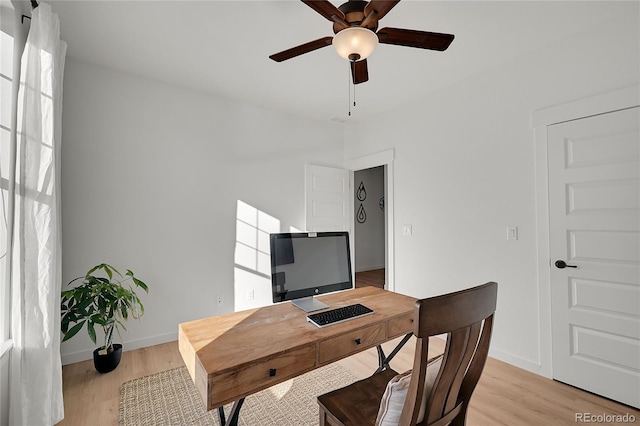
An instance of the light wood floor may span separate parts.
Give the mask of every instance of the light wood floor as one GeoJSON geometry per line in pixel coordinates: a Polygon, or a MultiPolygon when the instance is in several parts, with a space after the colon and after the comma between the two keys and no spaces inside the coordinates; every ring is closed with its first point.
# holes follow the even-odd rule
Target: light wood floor
{"type": "Polygon", "coordinates": [[[372,286],[384,289],[385,281],[385,270],[383,267],[382,269],[370,270],[368,271],[356,272],[355,277],[355,287],[358,288],[366,286],[372,286]]]}
{"type": "MultiPolygon", "coordinates": [[[[490,357],[471,401],[467,424],[484,426],[505,425],[512,426],[543,425],[575,425],[575,414],[582,413],[620,415],[629,414],[635,416],[636,424],[640,424],[640,411],[534,374],[494,359],[490,357]]],[[[105,374],[99,374],[94,369],[92,360],[63,366],[63,376],[65,419],[58,425],[118,425],[119,387],[126,381],[183,365],[176,341],[160,345],[124,352],[121,363],[115,371],[105,374]]],[[[368,376],[377,365],[377,352],[373,349],[339,361],[360,378],[368,376]]],[[[401,373],[412,367],[414,341],[412,338],[391,363],[392,368],[401,373]]],[[[435,355],[443,350],[443,341],[433,338],[430,352],[435,355]]],[[[395,345],[394,340],[382,346],[388,354],[395,345]]]]}

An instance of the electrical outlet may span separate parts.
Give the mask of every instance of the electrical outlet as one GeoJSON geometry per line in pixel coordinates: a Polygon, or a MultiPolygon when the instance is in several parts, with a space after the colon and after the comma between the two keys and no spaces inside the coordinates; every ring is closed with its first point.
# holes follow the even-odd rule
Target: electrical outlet
{"type": "Polygon", "coordinates": [[[248,291],[247,289],[247,300],[252,301],[250,300],[254,300],[254,291],[253,289],[249,289],[248,291]]]}
{"type": "Polygon", "coordinates": [[[217,305],[222,305],[223,301],[223,296],[221,295],[217,295],[217,305]]]}

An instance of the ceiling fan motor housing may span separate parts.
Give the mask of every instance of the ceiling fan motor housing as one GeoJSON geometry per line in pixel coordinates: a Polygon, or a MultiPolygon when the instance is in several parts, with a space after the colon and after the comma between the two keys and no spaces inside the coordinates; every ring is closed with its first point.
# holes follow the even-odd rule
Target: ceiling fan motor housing
{"type": "MultiPolygon", "coordinates": [[[[360,0],[351,0],[338,7],[339,10],[344,13],[346,21],[352,26],[359,26],[365,18],[364,10],[368,3],[369,2],[360,0]]],[[[377,31],[378,25],[378,19],[373,19],[364,27],[374,32],[377,31]]],[[[334,23],[333,28],[334,33],[336,34],[344,28],[338,23],[334,23]]]]}

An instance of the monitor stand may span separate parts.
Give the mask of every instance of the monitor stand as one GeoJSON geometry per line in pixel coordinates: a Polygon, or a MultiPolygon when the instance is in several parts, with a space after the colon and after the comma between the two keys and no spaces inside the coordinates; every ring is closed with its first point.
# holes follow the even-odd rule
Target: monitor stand
{"type": "Polygon", "coordinates": [[[295,306],[305,311],[306,312],[310,312],[323,309],[330,307],[329,306],[317,300],[312,296],[310,297],[300,298],[291,300],[291,303],[295,306]]]}

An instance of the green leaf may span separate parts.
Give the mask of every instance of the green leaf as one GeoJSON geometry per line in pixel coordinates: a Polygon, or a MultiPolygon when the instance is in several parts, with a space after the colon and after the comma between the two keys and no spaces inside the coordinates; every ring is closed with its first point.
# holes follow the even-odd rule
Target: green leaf
{"type": "Polygon", "coordinates": [[[81,277],[79,277],[75,278],[67,283],[67,285],[70,285],[76,281],[86,278],[83,276],[81,277]]]}
{"type": "Polygon", "coordinates": [[[106,310],[106,303],[107,303],[104,297],[99,297],[98,300],[98,310],[101,311],[101,312],[106,310]]]}
{"type": "Polygon", "coordinates": [[[85,275],[88,276],[90,275],[97,270],[100,269],[104,268],[104,265],[106,264],[100,264],[90,269],[85,275]]]}
{"type": "Polygon", "coordinates": [[[89,319],[92,321],[100,325],[104,325],[105,321],[103,317],[105,316],[100,312],[95,312],[89,319]]]}
{"type": "Polygon", "coordinates": [[[95,330],[93,321],[88,321],[87,324],[87,328],[89,336],[94,344],[96,343],[96,332],[95,330]]]}
{"type": "Polygon", "coordinates": [[[70,323],[75,322],[75,316],[72,312],[68,312],[62,316],[61,323],[61,331],[64,335],[65,334],[67,333],[70,325],[70,323]]]}
{"type": "Polygon", "coordinates": [[[121,273],[114,267],[110,265],[107,265],[111,270],[122,278],[123,277],[121,273]]]}
{"type": "Polygon", "coordinates": [[[91,298],[87,298],[83,300],[80,300],[78,304],[75,306],[75,310],[80,311],[82,311],[94,302],[95,301],[91,298]]]}
{"type": "Polygon", "coordinates": [[[132,276],[132,279],[135,284],[139,287],[143,289],[148,293],[148,286],[142,281],[132,276]]]}
{"type": "Polygon", "coordinates": [[[84,321],[80,322],[73,327],[64,335],[63,342],[70,339],[71,338],[80,331],[86,321],[87,320],[82,320],[84,321]]]}
{"type": "Polygon", "coordinates": [[[109,268],[106,264],[104,269],[108,276],[110,280],[113,278],[113,273],[110,268],[109,268]]]}

